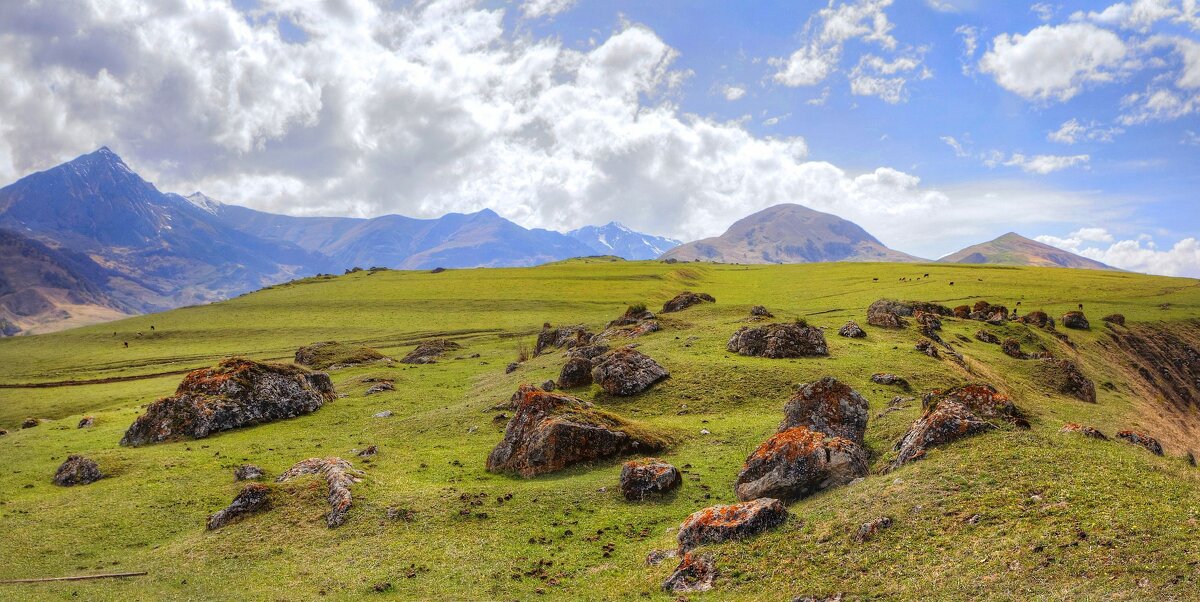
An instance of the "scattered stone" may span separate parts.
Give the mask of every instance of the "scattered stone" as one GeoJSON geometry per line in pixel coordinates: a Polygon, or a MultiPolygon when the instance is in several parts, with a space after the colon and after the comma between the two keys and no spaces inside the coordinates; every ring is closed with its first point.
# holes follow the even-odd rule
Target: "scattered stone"
{"type": "Polygon", "coordinates": [[[755,318],[773,318],[774,316],[765,306],[761,305],[754,305],[750,311],[750,315],[755,318]]]}
{"type": "Polygon", "coordinates": [[[760,498],[751,501],[727,505],[714,506],[693,513],[681,524],[677,537],[679,552],[684,553],[703,545],[750,537],[783,524],[789,515],[781,500],[768,498],[760,498]]]}
{"type": "Polygon", "coordinates": [[[244,481],[257,480],[262,478],[265,476],[262,469],[252,464],[244,464],[234,469],[233,474],[234,474],[235,482],[244,481]]]}
{"type": "Polygon", "coordinates": [[[453,341],[446,339],[436,339],[421,343],[403,358],[399,362],[409,364],[433,364],[446,352],[454,350],[461,349],[461,345],[453,341]]]}
{"type": "Polygon", "coordinates": [[[370,445],[365,449],[361,451],[356,455],[361,458],[370,458],[376,456],[378,453],[378,447],[375,445],[370,445]]]}
{"type": "Polygon", "coordinates": [[[393,411],[389,410],[385,410],[380,412],[373,415],[374,418],[389,418],[394,415],[393,411]]]}
{"type": "Polygon", "coordinates": [[[907,390],[911,387],[907,380],[894,374],[888,373],[874,373],[871,377],[872,382],[883,385],[894,385],[899,386],[907,390]]]}
{"type": "Polygon", "coordinates": [[[369,396],[372,395],[395,390],[394,382],[389,380],[384,380],[373,385],[365,391],[365,395],[369,396]]]}
{"type": "Polygon", "coordinates": [[[1041,310],[1035,310],[1017,319],[1018,322],[1044,329],[1051,330],[1055,330],[1055,321],[1045,312],[1041,310]]]}
{"type": "Polygon", "coordinates": [[[922,338],[915,344],[914,349],[928,356],[936,359],[940,357],[938,350],[934,343],[930,340],[926,338],[922,338]]]}
{"type": "Polygon", "coordinates": [[[1121,326],[1125,326],[1125,317],[1123,314],[1115,313],[1103,317],[1102,320],[1107,323],[1116,324],[1121,326]]]}
{"type": "Polygon", "coordinates": [[[866,337],[866,333],[855,321],[851,320],[843,325],[838,331],[839,336],[850,338],[862,338],[866,337]]]}
{"type": "Polygon", "coordinates": [[[1059,393],[1090,403],[1096,403],[1097,399],[1094,382],[1083,374],[1078,365],[1074,361],[1067,359],[1055,359],[1051,358],[1042,360],[1038,372],[1041,382],[1059,393]]]}
{"type": "MultiPolygon", "coordinates": [[[[844,598],[844,593],[836,593],[828,596],[802,596],[793,598],[791,602],[843,602],[844,598]]],[[[953,282],[950,283],[952,286],[953,282]]]]}
{"type": "Polygon", "coordinates": [[[315,411],[337,396],[328,375],[289,365],[269,364],[241,358],[228,358],[215,367],[192,371],[183,380],[173,396],[160,399],[150,404],[145,413],[137,418],[122,438],[120,445],[137,446],[156,442],[185,438],[203,438],[217,432],[294,417],[315,411]]]}
{"type": "Polygon", "coordinates": [[[978,330],[974,336],[977,340],[987,343],[994,344],[1001,344],[1001,340],[995,335],[983,330],[978,330]]]}
{"type": "Polygon", "coordinates": [[[715,303],[715,298],[705,293],[682,292],[678,295],[664,304],[663,308],[661,313],[669,313],[681,311],[695,305],[705,302],[715,303]]]}
{"type": "Polygon", "coordinates": [[[6,436],[8,433],[9,432],[5,429],[0,429],[0,436],[6,436]]]}
{"type": "Polygon", "coordinates": [[[1004,354],[1016,359],[1025,360],[1031,357],[1022,350],[1020,342],[1014,338],[1006,338],[1001,345],[1001,349],[1004,354]]]}
{"type": "Polygon", "coordinates": [[[670,593],[686,593],[703,592],[712,589],[714,581],[718,573],[716,566],[712,558],[706,555],[694,555],[690,553],[685,553],[676,569],[664,582],[662,586],[663,590],[670,593]]]}
{"type": "Polygon", "coordinates": [[[825,377],[815,382],[802,384],[784,407],[785,418],[777,432],[781,432],[798,427],[805,427],[813,431],[826,434],[830,437],[842,437],[862,446],[868,421],[869,407],[867,400],[849,386],[832,377],[825,377]]]}
{"type": "Polygon", "coordinates": [[[592,384],[592,360],[581,357],[572,357],[566,363],[561,370],[558,381],[559,386],[564,389],[570,389],[592,384]]]}
{"type": "Polygon", "coordinates": [[[416,514],[413,510],[405,508],[400,508],[392,506],[387,508],[384,515],[390,520],[401,520],[405,522],[411,522],[415,520],[416,514]]]}
{"type": "Polygon", "coordinates": [[[1062,316],[1061,320],[1064,327],[1072,329],[1089,330],[1090,328],[1090,324],[1082,311],[1069,311],[1062,316]]]}
{"type": "Polygon", "coordinates": [[[332,369],[370,363],[390,359],[374,349],[367,347],[340,343],[336,341],[324,341],[301,347],[295,353],[294,362],[316,370],[332,369]]]}
{"type": "Polygon", "coordinates": [[[436,267],[429,272],[432,274],[439,274],[444,272],[447,271],[446,268],[440,267],[436,267]]]}
{"type": "Polygon", "coordinates": [[[676,550],[672,549],[664,549],[660,550],[653,550],[647,555],[645,563],[649,566],[658,566],[663,562],[668,559],[676,558],[678,554],[676,550]]]}
{"type": "Polygon", "coordinates": [[[268,509],[270,505],[270,488],[263,484],[253,483],[245,485],[235,497],[229,506],[209,516],[206,522],[206,530],[215,530],[250,514],[261,512],[268,509]]]}
{"type": "Polygon", "coordinates": [[[896,445],[894,449],[898,452],[888,470],[894,470],[906,464],[923,458],[929,449],[943,445],[995,428],[992,424],[980,418],[960,403],[952,400],[944,399],[926,406],[923,414],[910,428],[896,445]]]}
{"type": "Polygon", "coordinates": [[[1082,425],[1078,423],[1067,423],[1058,431],[1061,433],[1077,433],[1092,438],[1107,441],[1108,437],[1094,427],[1082,425]]]}
{"type": "Polygon", "coordinates": [[[1116,437],[1132,444],[1140,446],[1154,454],[1160,456],[1164,455],[1163,448],[1158,440],[1142,433],[1130,430],[1124,430],[1117,433],[1116,437]]]}
{"type": "Polygon", "coordinates": [[[571,347],[589,344],[594,337],[584,325],[573,325],[557,327],[552,327],[549,323],[545,323],[535,342],[534,355],[540,355],[553,348],[571,347]]]}
{"type": "Polygon", "coordinates": [[[635,426],[620,416],[594,408],[591,404],[566,394],[546,392],[528,385],[521,386],[514,416],[508,423],[503,438],[489,455],[486,467],[490,472],[515,472],[524,477],[555,471],[577,463],[607,458],[635,451],[652,452],[666,448],[667,440],[640,426],[635,426]]]}
{"type": "Polygon", "coordinates": [[[811,430],[801,426],[779,432],[760,445],[747,459],[735,482],[735,490],[739,499],[744,501],[766,498],[791,502],[828,488],[846,484],[867,474],[867,456],[863,448],[851,440],[811,430]]]}
{"type": "Polygon", "coordinates": [[[310,458],[297,463],[277,478],[276,482],[282,483],[303,475],[317,475],[324,479],[328,485],[327,498],[331,509],[326,518],[327,525],[331,528],[338,527],[344,523],[348,512],[352,505],[350,486],[361,481],[362,472],[354,469],[348,461],[335,457],[327,458],[310,458]]]}
{"type": "Polygon", "coordinates": [[[812,356],[825,356],[829,354],[828,347],[822,330],[799,323],[777,323],[754,328],[744,326],[734,333],[727,344],[727,350],[743,355],[779,359],[812,356]]]}
{"type": "Polygon", "coordinates": [[[642,460],[630,460],[623,465],[619,480],[620,489],[625,498],[630,501],[637,501],[644,500],[647,496],[666,493],[682,485],[682,477],[678,469],[672,465],[655,458],[646,458],[642,460]]]}
{"type": "Polygon", "coordinates": [[[505,374],[509,374],[515,371],[519,368],[520,364],[517,362],[510,362],[506,367],[505,374]]]}
{"type": "Polygon", "coordinates": [[[857,543],[864,543],[874,538],[879,532],[892,526],[893,520],[891,517],[883,516],[867,522],[861,525],[857,531],[854,538],[857,543]]]}
{"type": "Polygon", "coordinates": [[[669,372],[651,358],[630,347],[623,347],[611,351],[593,360],[592,378],[604,391],[612,395],[623,396],[631,396],[646,390],[659,381],[669,377],[669,372]]]}
{"type": "Polygon", "coordinates": [[[96,462],[80,455],[72,454],[58,468],[53,479],[54,484],[61,486],[70,486],[90,484],[104,477],[96,462]]]}
{"type": "Polygon", "coordinates": [[[27,429],[36,427],[41,423],[40,419],[34,418],[27,418],[22,422],[21,427],[23,429],[27,429]]]}
{"type": "Polygon", "coordinates": [[[78,429],[91,428],[94,424],[95,419],[91,416],[87,416],[82,418],[79,422],[77,426],[78,429]]]}

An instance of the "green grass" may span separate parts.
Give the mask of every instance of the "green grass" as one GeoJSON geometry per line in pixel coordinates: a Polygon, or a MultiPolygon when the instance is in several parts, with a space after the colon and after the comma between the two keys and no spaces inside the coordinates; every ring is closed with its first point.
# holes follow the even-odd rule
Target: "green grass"
{"type": "MultiPolygon", "coordinates": [[[[972,380],[991,382],[1012,395],[1034,424],[1030,431],[1004,429],[935,451],[918,463],[797,502],[786,526],[752,540],[709,547],[722,570],[717,589],[694,600],[756,600],[847,591],[851,599],[1195,599],[1200,596],[1195,522],[1200,519],[1200,473],[1178,457],[1157,458],[1133,446],[1057,434],[1064,421],[1084,422],[1107,432],[1156,425],[1155,400],[1142,399],[1101,354],[1101,316],[1121,312],[1133,323],[1200,317],[1198,281],[1110,272],[975,266],[872,264],[756,266],[630,262],[582,259],[529,269],[363,272],[284,285],[226,302],[41,336],[0,340],[0,384],[77,383],[43,388],[0,388],[0,493],[0,579],[143,570],[150,575],[126,580],[0,586],[0,599],[421,599],[476,600],[560,599],[674,599],[658,588],[673,566],[646,567],[647,552],[674,546],[674,530],[688,514],[710,504],[734,502],[732,482],[746,455],[775,429],[794,385],[832,374],[860,391],[872,405],[866,441],[875,473],[890,460],[892,446],[919,413],[919,401],[885,414],[889,399],[905,392],[870,382],[872,372],[891,371],[913,383],[913,393],[972,380]],[[543,354],[505,375],[518,342],[529,345],[543,324],[587,323],[597,330],[637,303],[654,308],[685,289],[710,293],[719,300],[662,317],[663,330],[636,340],[672,374],[642,396],[616,399],[595,388],[574,391],[597,406],[675,441],[661,457],[687,470],[681,491],[661,500],[627,503],[616,488],[620,458],[530,479],[487,473],[483,463],[504,429],[493,409],[521,385],[558,377],[560,353],[543,354]],[[228,355],[288,361],[299,346],[332,339],[399,357],[430,336],[451,338],[465,347],[433,365],[365,365],[331,373],[341,398],[310,415],[191,441],[124,449],[116,443],[144,404],[172,392],[186,369],[211,365],[228,355]],[[865,327],[865,307],[882,297],[934,301],[951,306],[982,300],[1058,315],[1083,303],[1094,330],[1070,333],[1076,352],[1036,329],[946,319],[942,336],[966,356],[974,375],[911,350],[918,333],[865,327]],[[325,528],[324,487],[314,480],[279,486],[274,509],[214,532],[204,531],[204,517],[227,504],[238,490],[230,471],[248,461],[275,476],[302,458],[341,455],[367,472],[344,527],[325,528]],[[799,318],[826,330],[831,357],[776,360],[736,356],[723,347],[757,303],[766,305],[781,323],[799,318]],[[968,339],[981,327],[1076,359],[1097,384],[1097,405],[1062,397],[1035,381],[1033,363],[1008,358],[995,346],[968,339]],[[71,452],[92,456],[110,477],[89,486],[62,489],[49,483],[55,469],[71,452]],[[850,541],[856,526],[884,514],[896,523],[867,544],[850,541]],[[868,338],[847,340],[834,333],[849,318],[864,324],[868,338]],[[371,376],[394,379],[396,391],[364,397],[371,376]],[[413,510],[412,522],[388,520],[388,506],[413,510]],[[368,464],[353,454],[371,444],[380,450],[368,464]],[[48,419],[33,430],[16,428],[26,416],[48,419]],[[97,417],[93,429],[74,428],[84,414],[97,417]]],[[[1164,441],[1176,457],[1194,443],[1164,441]]]]}

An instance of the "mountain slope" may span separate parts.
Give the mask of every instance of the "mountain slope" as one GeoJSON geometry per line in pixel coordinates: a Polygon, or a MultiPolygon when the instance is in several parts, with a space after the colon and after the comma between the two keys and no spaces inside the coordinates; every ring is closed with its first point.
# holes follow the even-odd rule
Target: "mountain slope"
{"type": "Polygon", "coordinates": [[[569,236],[585,244],[596,254],[615,255],[630,260],[642,260],[655,259],[667,251],[683,243],[678,240],[636,232],[614,221],[602,226],[587,226],[565,233],[569,236]]]}
{"type": "Polygon", "coordinates": [[[915,262],[921,259],[888,248],[856,224],[830,214],[819,212],[797,204],[781,204],[759,211],[736,222],[722,235],[681,245],[662,255],[662,259],[696,260],[726,263],[807,263],[841,261],[915,262]]]}
{"type": "Polygon", "coordinates": [[[986,264],[1076,268],[1081,269],[1115,270],[1115,268],[1094,260],[1009,232],[991,241],[967,247],[937,260],[941,263],[986,264]]]}

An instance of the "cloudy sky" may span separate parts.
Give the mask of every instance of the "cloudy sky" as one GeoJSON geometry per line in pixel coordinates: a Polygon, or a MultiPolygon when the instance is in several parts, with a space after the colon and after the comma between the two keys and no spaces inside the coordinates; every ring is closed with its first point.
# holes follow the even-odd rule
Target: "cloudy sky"
{"type": "Polygon", "coordinates": [[[699,0],[438,0],[414,2],[355,0],[5,0],[0,15],[0,181],[7,182],[107,144],[164,191],[202,192],[227,202],[290,214],[372,216],[391,212],[421,217],[489,208],[525,226],[565,229],[617,220],[641,231],[687,239],[719,234],[735,219],[778,202],[797,202],[856,221],[891,247],[932,258],[1012,230],[1121,267],[1167,274],[1200,275],[1200,8],[1195,0],[992,2],[984,0],[773,0],[726,2],[699,0]]]}

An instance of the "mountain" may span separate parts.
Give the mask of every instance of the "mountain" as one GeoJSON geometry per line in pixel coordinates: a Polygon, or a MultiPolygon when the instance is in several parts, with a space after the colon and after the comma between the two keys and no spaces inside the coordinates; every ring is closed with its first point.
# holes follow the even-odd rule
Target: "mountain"
{"type": "Polygon", "coordinates": [[[636,232],[615,221],[602,226],[586,226],[566,233],[566,235],[580,241],[597,254],[618,256],[630,260],[640,260],[655,259],[667,251],[683,243],[677,240],[636,232]]]}
{"type": "Polygon", "coordinates": [[[1026,266],[1059,267],[1105,270],[1117,269],[1097,261],[1009,232],[991,241],[971,246],[936,260],[941,263],[1016,265],[1026,266]]]}
{"type": "Polygon", "coordinates": [[[833,215],[816,211],[797,204],[780,204],[755,213],[736,222],[723,235],[680,245],[662,255],[663,259],[676,259],[682,261],[700,260],[727,263],[807,263],[841,261],[915,262],[924,260],[888,248],[856,224],[833,215]]]}

